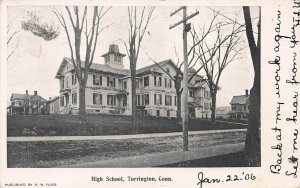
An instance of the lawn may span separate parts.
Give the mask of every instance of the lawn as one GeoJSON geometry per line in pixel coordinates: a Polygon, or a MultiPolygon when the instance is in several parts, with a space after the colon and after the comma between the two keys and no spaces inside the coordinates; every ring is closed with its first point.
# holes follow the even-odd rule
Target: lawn
{"type": "MultiPolygon", "coordinates": [[[[102,135],[117,135],[136,134],[136,131],[132,130],[130,123],[132,119],[128,116],[95,115],[87,115],[87,124],[83,125],[78,123],[78,116],[74,115],[51,115],[23,116],[18,115],[14,116],[7,116],[7,136],[74,136],[81,135],[79,136],[102,135]]],[[[183,130],[175,118],[171,118],[139,117],[138,120],[138,134],[157,133],[179,132],[183,130]]],[[[219,123],[211,124],[209,120],[201,119],[189,119],[189,130],[192,131],[208,130],[231,129],[235,129],[246,128],[246,125],[239,125],[228,123],[219,123]]]]}
{"type": "MultiPolygon", "coordinates": [[[[77,141],[59,141],[37,142],[8,142],[7,147],[8,168],[21,167],[58,167],[62,166],[97,161],[109,159],[148,154],[162,153],[172,151],[182,151],[182,136],[169,136],[167,137],[142,138],[109,140],[93,140],[85,141],[81,140],[77,141]]],[[[246,133],[245,131],[232,131],[234,132],[214,133],[210,133],[198,135],[189,135],[189,150],[195,150],[201,148],[230,144],[241,143],[245,141],[246,133]]]]}
{"type": "Polygon", "coordinates": [[[169,164],[160,166],[158,167],[250,167],[250,164],[248,163],[246,158],[244,152],[236,152],[238,153],[234,153],[216,156],[205,158],[199,159],[197,160],[185,161],[173,164],[169,164]]]}

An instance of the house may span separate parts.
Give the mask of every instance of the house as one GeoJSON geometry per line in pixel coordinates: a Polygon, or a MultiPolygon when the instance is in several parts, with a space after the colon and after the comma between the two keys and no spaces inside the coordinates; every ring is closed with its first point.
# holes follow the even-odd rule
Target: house
{"type": "Polygon", "coordinates": [[[196,70],[192,68],[188,70],[188,76],[190,79],[193,75],[193,78],[189,81],[188,86],[189,91],[188,92],[188,107],[189,117],[192,118],[203,118],[208,119],[206,118],[211,118],[211,100],[209,86],[207,80],[203,78],[203,76],[196,74],[195,76],[196,70]]]}
{"type": "Polygon", "coordinates": [[[216,112],[216,118],[221,119],[228,119],[229,117],[229,113],[231,110],[231,106],[220,106],[222,107],[217,107],[216,112]]]}
{"type": "Polygon", "coordinates": [[[249,110],[249,106],[250,102],[249,100],[250,98],[248,90],[245,90],[245,95],[233,96],[233,97],[230,103],[231,105],[231,110],[229,114],[230,114],[230,119],[239,120],[248,120],[249,110]]]}
{"type": "MultiPolygon", "coordinates": [[[[124,54],[120,53],[117,45],[109,45],[109,51],[102,56],[105,62],[104,64],[93,63],[90,69],[86,86],[85,96],[86,110],[87,113],[115,114],[127,115],[131,115],[131,105],[132,103],[130,70],[124,69],[123,60],[124,54]]],[[[159,66],[155,64],[144,67],[136,71],[136,100],[138,114],[149,116],[176,117],[177,103],[175,84],[168,74],[175,76],[178,67],[169,59],[159,63],[159,66]]],[[[55,77],[60,80],[59,113],[64,114],[68,113],[77,114],[79,105],[79,86],[75,74],[71,59],[67,58],[64,57],[55,77]]],[[[206,83],[200,75],[194,77],[189,86],[189,102],[190,116],[195,118],[206,117],[210,117],[208,112],[204,115],[204,107],[207,106],[206,111],[209,111],[211,102],[208,92],[204,92],[207,88],[206,83]]]]}
{"type": "Polygon", "coordinates": [[[41,114],[45,114],[45,110],[46,100],[37,93],[35,90],[33,95],[29,95],[28,92],[28,90],[27,89],[25,94],[12,93],[10,100],[10,105],[8,108],[9,113],[10,115],[17,114],[22,115],[41,114]]]}
{"type": "Polygon", "coordinates": [[[58,96],[51,98],[50,96],[49,100],[46,102],[45,113],[46,114],[59,114],[59,97],[58,96]]]}

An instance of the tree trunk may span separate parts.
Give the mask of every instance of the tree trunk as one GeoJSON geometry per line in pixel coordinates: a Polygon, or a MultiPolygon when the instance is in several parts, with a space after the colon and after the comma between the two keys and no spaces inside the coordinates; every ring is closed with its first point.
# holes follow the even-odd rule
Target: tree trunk
{"type": "Polygon", "coordinates": [[[177,121],[180,126],[181,124],[181,120],[182,122],[181,115],[181,92],[177,89],[176,88],[177,103],[177,121]]]}
{"type": "Polygon", "coordinates": [[[216,113],[215,115],[216,111],[216,97],[217,93],[216,92],[212,92],[211,95],[212,99],[211,114],[211,122],[214,123],[216,119],[216,113]]]}
{"type": "Polygon", "coordinates": [[[251,90],[250,93],[250,100],[249,113],[248,126],[245,145],[245,153],[248,159],[248,162],[250,166],[260,166],[260,133],[259,129],[260,127],[260,88],[259,84],[258,87],[254,85],[251,90]]]}
{"type": "Polygon", "coordinates": [[[137,133],[138,131],[137,123],[136,110],[136,70],[135,70],[136,68],[132,66],[131,69],[131,78],[132,86],[131,90],[132,88],[131,94],[132,92],[132,122],[131,120],[132,127],[134,132],[137,133]]]}
{"type": "Polygon", "coordinates": [[[245,147],[245,153],[248,159],[248,162],[250,166],[260,166],[261,145],[260,134],[260,124],[261,126],[260,117],[261,100],[260,97],[260,78],[261,76],[260,67],[260,51],[256,56],[252,58],[252,60],[255,65],[259,65],[254,68],[255,73],[254,82],[253,86],[250,91],[250,103],[249,110],[248,125],[246,138],[245,147]]]}
{"type": "Polygon", "coordinates": [[[261,105],[260,92],[260,83],[261,73],[260,68],[261,62],[260,57],[261,59],[260,44],[260,36],[261,32],[260,23],[261,17],[259,12],[258,36],[257,47],[254,40],[250,11],[249,7],[243,7],[244,16],[246,27],[246,33],[249,45],[254,71],[254,82],[253,86],[250,91],[250,103],[249,110],[248,125],[245,146],[245,154],[248,160],[249,166],[260,166],[261,145],[260,132],[260,109],[261,105]]]}
{"type": "Polygon", "coordinates": [[[85,121],[86,123],[86,116],[85,105],[86,107],[85,102],[85,84],[79,84],[79,121],[82,125],[85,121]]]}

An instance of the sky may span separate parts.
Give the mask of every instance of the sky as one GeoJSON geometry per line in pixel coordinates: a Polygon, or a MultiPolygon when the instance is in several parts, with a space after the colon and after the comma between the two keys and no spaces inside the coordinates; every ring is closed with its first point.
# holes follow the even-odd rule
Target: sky
{"type": "MultiPolygon", "coordinates": [[[[40,95],[46,99],[59,95],[59,81],[55,79],[55,75],[62,61],[63,57],[70,57],[70,51],[65,33],[62,27],[60,27],[60,34],[54,40],[46,41],[41,38],[34,36],[32,33],[21,30],[20,24],[22,20],[26,20],[26,11],[36,11],[40,13],[44,21],[60,25],[52,11],[54,7],[35,7],[16,6],[8,8],[8,23],[12,23],[12,28],[10,32],[20,30],[14,38],[8,49],[17,46],[16,50],[10,59],[7,65],[7,102],[12,93],[24,93],[27,89],[31,95],[36,89],[40,95]]],[[[157,61],[162,61],[168,59],[172,59],[176,64],[178,59],[174,49],[175,49],[181,62],[183,58],[182,25],[170,30],[169,26],[181,20],[183,15],[180,13],[170,17],[170,13],[179,7],[156,7],[141,45],[137,68],[141,68],[154,63],[148,58],[150,57],[157,61]]],[[[228,106],[231,100],[233,95],[243,95],[246,89],[251,89],[254,75],[249,48],[245,48],[241,54],[240,59],[228,65],[222,74],[219,85],[221,88],[217,95],[217,106],[228,106]]],[[[128,39],[128,24],[127,7],[112,7],[108,13],[103,18],[100,23],[102,27],[109,25],[109,27],[102,31],[99,37],[95,54],[94,62],[104,64],[104,59],[100,56],[107,52],[110,44],[118,44],[120,52],[126,54],[126,50],[123,41],[128,39]]],[[[242,11],[242,7],[202,7],[187,7],[188,16],[197,10],[201,13],[190,20],[193,26],[197,29],[207,27],[212,17],[213,13],[211,9],[220,11],[223,14],[218,16],[218,21],[225,21],[229,19],[236,20],[239,24],[244,24],[242,11]]],[[[255,7],[251,9],[252,17],[256,18],[259,10],[255,7]]],[[[127,55],[124,59],[124,64],[125,68],[129,69],[129,61],[127,55]]],[[[243,35],[244,42],[241,46],[247,46],[247,42],[245,33],[243,35]]],[[[58,10],[65,14],[65,9],[62,7],[55,7],[58,10]]],[[[254,19],[253,25],[256,26],[257,19],[254,19]]],[[[205,75],[204,71],[200,71],[199,75],[205,75]]],[[[188,46],[192,45],[189,37],[188,46]]],[[[200,65],[197,64],[195,68],[200,65]]]]}

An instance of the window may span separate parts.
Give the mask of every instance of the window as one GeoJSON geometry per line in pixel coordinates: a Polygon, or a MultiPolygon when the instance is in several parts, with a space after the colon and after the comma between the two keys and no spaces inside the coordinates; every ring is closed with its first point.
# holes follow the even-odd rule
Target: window
{"type": "Polygon", "coordinates": [[[147,77],[144,77],[144,87],[149,86],[149,76],[145,76],[147,77]]]}
{"type": "Polygon", "coordinates": [[[126,90],[127,88],[127,81],[123,81],[123,89],[126,90]]]}
{"type": "Polygon", "coordinates": [[[137,103],[136,101],[137,105],[140,105],[140,95],[138,93],[136,96],[137,103]]]}
{"type": "Polygon", "coordinates": [[[232,110],[236,110],[236,106],[234,105],[232,105],[232,110]]]}
{"type": "Polygon", "coordinates": [[[165,80],[165,87],[168,88],[167,79],[166,77],[165,80]]]}
{"type": "Polygon", "coordinates": [[[69,103],[69,95],[66,95],[65,97],[66,101],[66,105],[70,104],[69,103]]]}
{"type": "Polygon", "coordinates": [[[116,99],[115,95],[107,95],[107,105],[115,106],[116,104],[116,99]]]}
{"type": "Polygon", "coordinates": [[[64,89],[64,78],[63,78],[59,81],[61,81],[61,89],[64,89]]]}
{"type": "Polygon", "coordinates": [[[205,90],[204,91],[204,97],[209,97],[209,91],[205,90]]]}
{"type": "Polygon", "coordinates": [[[172,88],[172,79],[169,79],[165,78],[165,87],[168,88],[172,88]]]}
{"type": "Polygon", "coordinates": [[[145,105],[149,105],[149,94],[145,94],[145,105]]]}
{"type": "Polygon", "coordinates": [[[168,95],[165,95],[165,105],[169,106],[172,105],[172,96],[168,95]]]}
{"type": "Polygon", "coordinates": [[[12,104],[16,106],[20,106],[20,101],[16,101],[12,103],[12,104]]]}
{"type": "Polygon", "coordinates": [[[107,77],[107,86],[110,87],[115,87],[115,78],[113,78],[107,77]]]}
{"type": "Polygon", "coordinates": [[[177,106],[177,96],[175,96],[174,99],[174,105],[177,106]]]}
{"type": "Polygon", "coordinates": [[[142,95],[142,105],[145,105],[145,95],[142,95]]]}
{"type": "Polygon", "coordinates": [[[156,110],[156,116],[159,117],[160,115],[160,110],[156,110]]]}
{"type": "Polygon", "coordinates": [[[93,93],[93,104],[100,105],[102,105],[102,94],[98,93],[93,93]]]}
{"type": "Polygon", "coordinates": [[[64,96],[61,96],[60,99],[60,105],[63,106],[64,106],[64,96]]]}
{"type": "Polygon", "coordinates": [[[170,110],[167,110],[167,117],[170,117],[170,110]]]}
{"type": "Polygon", "coordinates": [[[189,97],[194,98],[194,91],[193,90],[189,90],[189,97]]]}
{"type": "Polygon", "coordinates": [[[122,59],[119,55],[117,58],[117,61],[121,63],[121,59],[122,59]]]}
{"type": "Polygon", "coordinates": [[[154,76],[154,85],[158,87],[162,86],[162,77],[158,77],[154,76]]]}
{"type": "Polygon", "coordinates": [[[154,94],[154,104],[157,105],[162,105],[162,95],[160,94],[154,94]]]}
{"type": "Polygon", "coordinates": [[[114,55],[114,61],[117,61],[117,55],[114,55]]]}
{"type": "Polygon", "coordinates": [[[72,104],[77,104],[77,94],[78,93],[74,92],[72,94],[72,104]]]}
{"type": "Polygon", "coordinates": [[[170,69],[168,67],[166,70],[167,73],[170,73],[170,69]]]}
{"type": "Polygon", "coordinates": [[[127,96],[124,96],[123,99],[123,107],[126,107],[127,105],[127,96]]]}
{"type": "Polygon", "coordinates": [[[209,103],[205,103],[204,106],[204,110],[209,110],[210,108],[210,104],[209,103]]]}
{"type": "Polygon", "coordinates": [[[76,74],[72,74],[72,85],[75,85],[77,81],[77,79],[76,74]]]}
{"type": "Polygon", "coordinates": [[[67,77],[66,80],[66,87],[67,89],[70,85],[70,77],[67,77]]]}
{"type": "Polygon", "coordinates": [[[93,75],[93,85],[101,85],[102,87],[102,76],[98,75],[93,75]]]}
{"type": "Polygon", "coordinates": [[[136,89],[139,89],[139,80],[137,78],[136,83],[136,89]]]}

